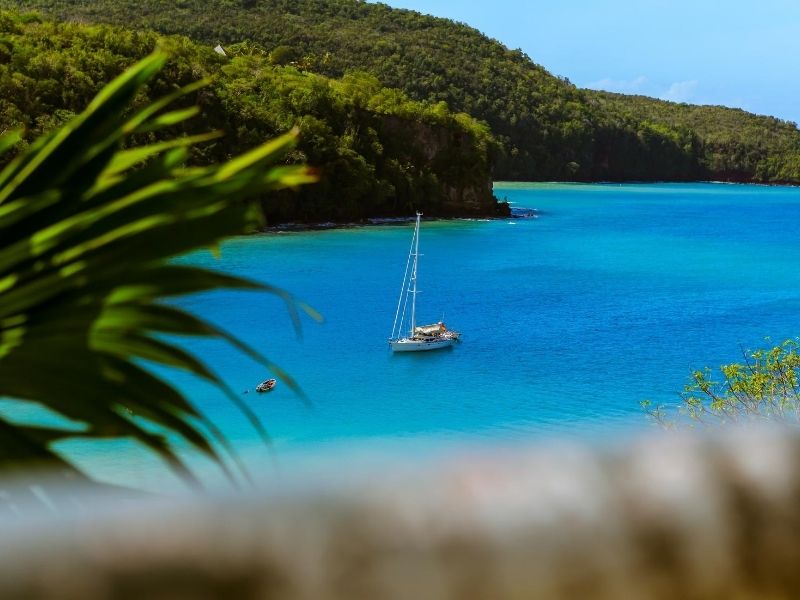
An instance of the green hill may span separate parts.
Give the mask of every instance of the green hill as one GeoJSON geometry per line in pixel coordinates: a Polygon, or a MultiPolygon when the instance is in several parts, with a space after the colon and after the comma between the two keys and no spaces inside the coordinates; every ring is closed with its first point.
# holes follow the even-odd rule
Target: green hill
{"type": "Polygon", "coordinates": [[[463,111],[488,124],[504,150],[497,157],[494,176],[499,179],[560,180],[673,180],[718,179],[770,181],[800,181],[800,133],[794,125],[721,107],[696,107],[582,90],[550,74],[518,50],[511,50],[466,25],[405,10],[353,0],[29,0],[20,2],[0,0],[0,5],[39,10],[62,19],[123,24],[134,28],[147,27],[164,33],[183,34],[207,44],[254,42],[266,49],[273,64],[293,64],[300,69],[338,78],[350,70],[369,71],[387,87],[403,89],[412,99],[447,103],[453,111],[463,111]]]}
{"type": "Polygon", "coordinates": [[[6,6],[21,6],[61,18],[81,21],[114,23],[132,27],[150,27],[162,33],[182,34],[209,44],[254,41],[272,51],[277,62],[298,62],[306,69],[337,78],[351,69],[364,70],[376,75],[385,86],[402,89],[414,99],[447,102],[453,110],[466,112],[489,123],[508,151],[497,168],[504,177],[531,177],[535,172],[570,175],[563,167],[574,158],[573,148],[587,147],[586,130],[569,125],[587,117],[580,92],[529,61],[521,52],[509,50],[465,26],[403,10],[351,0],[267,0],[261,1],[215,0],[208,2],[197,0],[120,0],[80,1],[36,0],[24,2],[4,2],[6,6]]]}
{"type": "Polygon", "coordinates": [[[677,131],[691,132],[701,145],[698,154],[702,170],[713,178],[722,180],[776,182],[800,182],[800,136],[796,124],[772,117],[755,115],[742,110],[723,107],[669,102],[642,96],[633,96],[594,91],[589,98],[603,112],[626,115],[638,122],[677,131]]]}
{"type": "Polygon", "coordinates": [[[192,157],[196,164],[227,159],[297,125],[301,131],[300,145],[287,162],[305,161],[321,170],[323,176],[319,184],[271,198],[263,207],[270,221],[350,221],[376,216],[406,216],[419,209],[433,216],[492,215],[503,209],[492,197],[490,159],[495,143],[485,126],[466,115],[451,112],[446,105],[416,102],[400,91],[383,87],[373,75],[354,73],[335,79],[274,64],[251,44],[231,45],[225,58],[208,46],[177,36],[166,38],[155,33],[110,26],[47,22],[36,16],[0,12],[0,131],[25,126],[27,140],[59,126],[84,108],[104,84],[160,43],[171,51],[171,63],[148,89],[148,98],[155,98],[206,76],[213,81],[192,99],[203,111],[183,133],[196,134],[218,129],[229,134],[205,145],[192,157]]]}

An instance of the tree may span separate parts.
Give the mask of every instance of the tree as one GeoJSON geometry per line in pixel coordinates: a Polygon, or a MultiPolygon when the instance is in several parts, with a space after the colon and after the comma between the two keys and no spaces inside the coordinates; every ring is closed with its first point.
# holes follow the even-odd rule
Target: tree
{"type": "MultiPolygon", "coordinates": [[[[65,438],[133,438],[156,454],[190,485],[200,485],[174,449],[180,439],[217,462],[232,480],[236,480],[219,448],[237,460],[221,432],[175,388],[140,365],[142,360],[181,369],[213,382],[246,414],[265,441],[268,436],[257,416],[200,360],[163,338],[164,334],[221,338],[291,382],[272,362],[225,331],[162,301],[166,298],[224,287],[268,291],[283,297],[296,321],[299,309],[318,316],[286,292],[270,286],[196,268],[171,264],[169,258],[202,247],[214,247],[227,237],[253,230],[261,222],[259,207],[244,201],[269,191],[314,181],[313,173],[303,166],[280,166],[276,161],[296,143],[294,131],[223,164],[183,168],[190,146],[219,136],[215,133],[171,138],[143,145],[133,145],[132,140],[183,122],[199,111],[194,107],[169,110],[169,105],[205,84],[195,82],[133,112],[129,108],[141,90],[165,64],[166,56],[157,51],[122,74],[100,92],[87,109],[58,130],[37,140],[0,173],[0,396],[42,405],[75,424],[49,428],[22,425],[0,411],[0,471],[26,470],[33,466],[57,467],[62,473],[80,476],[76,468],[49,447],[52,442],[65,438]]],[[[19,132],[0,137],[0,151],[8,152],[19,138],[19,132]]]]}
{"type": "Polygon", "coordinates": [[[736,423],[752,420],[768,420],[795,424],[800,423],[800,387],[798,377],[800,373],[800,346],[797,340],[788,340],[770,349],[761,349],[750,352],[743,352],[744,362],[721,365],[720,370],[721,379],[717,380],[711,368],[694,371],[681,396],[680,404],[676,407],[653,406],[648,400],[642,406],[655,421],[668,428],[684,424],[699,424],[705,426],[736,423]]]}
{"type": "Polygon", "coordinates": [[[296,60],[297,56],[295,49],[287,45],[281,45],[274,48],[269,54],[269,60],[272,65],[287,65],[293,61],[296,60]]]}

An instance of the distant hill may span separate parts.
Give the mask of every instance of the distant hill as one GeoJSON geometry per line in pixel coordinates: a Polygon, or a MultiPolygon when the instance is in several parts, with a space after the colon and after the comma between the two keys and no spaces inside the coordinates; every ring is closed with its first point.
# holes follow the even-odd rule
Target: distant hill
{"type": "Polygon", "coordinates": [[[742,110],[725,107],[668,102],[648,97],[617,94],[605,92],[592,92],[589,96],[590,101],[595,103],[599,110],[613,114],[622,114],[642,123],[649,123],[675,131],[690,131],[701,143],[700,161],[702,169],[713,178],[721,180],[746,181],[751,179],[764,182],[798,182],[800,174],[800,134],[796,124],[772,117],[755,115],[742,110]]]}
{"type": "Polygon", "coordinates": [[[446,102],[452,111],[462,111],[488,123],[504,150],[496,159],[495,177],[505,179],[550,180],[659,180],[727,179],[745,181],[800,181],[800,132],[791,124],[722,107],[692,107],[647,99],[582,90],[551,74],[517,50],[511,50],[464,24],[355,0],[25,0],[19,2],[0,0],[0,5],[37,10],[62,19],[123,24],[130,27],[148,27],[164,33],[179,33],[209,44],[251,41],[263,47],[275,64],[291,63],[302,69],[337,78],[350,70],[365,70],[377,76],[383,85],[404,90],[412,99],[446,102]]]}

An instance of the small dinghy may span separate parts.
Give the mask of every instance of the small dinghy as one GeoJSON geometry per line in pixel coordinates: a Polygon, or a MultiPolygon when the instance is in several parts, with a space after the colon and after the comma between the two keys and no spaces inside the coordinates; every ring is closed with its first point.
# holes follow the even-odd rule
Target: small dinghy
{"type": "Polygon", "coordinates": [[[268,379],[259,384],[256,388],[256,391],[260,393],[268,392],[274,389],[277,382],[276,379],[268,379]]]}

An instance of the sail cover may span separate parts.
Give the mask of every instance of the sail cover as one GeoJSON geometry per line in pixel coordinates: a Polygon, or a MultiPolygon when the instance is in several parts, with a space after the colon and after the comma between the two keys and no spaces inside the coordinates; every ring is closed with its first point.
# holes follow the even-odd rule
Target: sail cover
{"type": "Polygon", "coordinates": [[[444,323],[440,322],[435,324],[419,326],[415,328],[415,334],[422,335],[434,335],[444,333],[447,329],[444,323]]]}

